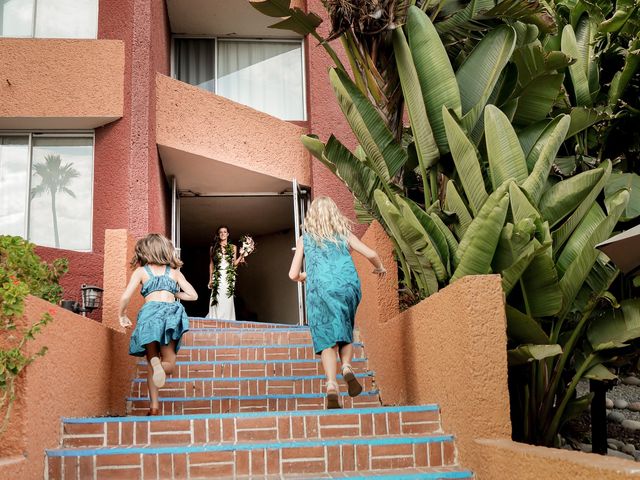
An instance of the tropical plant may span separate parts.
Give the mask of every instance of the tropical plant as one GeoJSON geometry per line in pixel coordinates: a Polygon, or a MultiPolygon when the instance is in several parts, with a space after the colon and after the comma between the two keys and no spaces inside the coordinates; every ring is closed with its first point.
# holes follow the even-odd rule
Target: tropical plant
{"type": "Polygon", "coordinates": [[[33,175],[40,177],[40,183],[31,189],[31,197],[32,199],[48,192],[50,194],[54,236],[54,244],[57,249],[60,246],[57,215],[56,198],[57,194],[63,192],[75,199],[75,194],[69,187],[73,179],[79,177],[80,173],[73,167],[73,163],[62,164],[61,156],[50,154],[45,156],[43,163],[34,163],[33,168],[33,175]]]}
{"type": "MultiPolygon", "coordinates": [[[[508,304],[507,311],[515,438],[539,444],[554,445],[562,423],[589,404],[590,397],[575,399],[575,387],[581,378],[608,378],[612,375],[602,364],[628,341],[640,336],[640,323],[635,302],[616,310],[617,323],[601,321],[593,316],[618,272],[594,247],[609,236],[629,203],[629,190],[612,188],[605,200],[602,194],[613,167],[609,160],[567,179],[553,178],[558,153],[566,140],[593,125],[589,110],[567,107],[566,113],[551,116],[561,91],[567,69],[575,70],[575,52],[545,51],[539,39],[540,30],[534,22],[515,21],[488,30],[469,52],[452,62],[441,38],[443,34],[422,9],[412,5],[407,12],[405,26],[395,25],[390,34],[399,81],[411,125],[400,140],[389,127],[389,123],[367,95],[339,64],[328,75],[340,106],[360,145],[353,153],[332,135],[324,144],[314,135],[302,138],[310,152],[346,183],[352,192],[361,217],[379,219],[394,242],[407,285],[424,297],[467,274],[500,273],[508,304]],[[417,197],[398,176],[415,171],[423,183],[417,197]]],[[[498,2],[496,7],[513,7],[518,2],[498,2]]]]}
{"type": "Polygon", "coordinates": [[[15,320],[24,314],[24,300],[27,295],[32,294],[55,304],[61,299],[62,291],[58,281],[67,270],[67,261],[63,259],[56,260],[51,265],[41,261],[34,251],[34,245],[19,237],[0,236],[0,337],[2,341],[0,347],[0,413],[2,417],[0,421],[0,434],[7,428],[16,394],[16,380],[24,368],[46,352],[46,346],[31,356],[24,351],[26,344],[52,319],[55,309],[45,313],[37,322],[19,330],[15,320]]]}

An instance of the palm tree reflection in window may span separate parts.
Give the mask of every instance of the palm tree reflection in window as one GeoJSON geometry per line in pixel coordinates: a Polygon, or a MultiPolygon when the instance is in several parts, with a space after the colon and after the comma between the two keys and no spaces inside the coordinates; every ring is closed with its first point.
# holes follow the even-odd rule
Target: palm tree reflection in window
{"type": "Polygon", "coordinates": [[[68,187],[73,179],[79,177],[80,173],[73,167],[73,163],[68,163],[62,166],[62,160],[60,155],[49,154],[44,157],[44,163],[35,163],[33,166],[33,175],[41,178],[40,184],[31,189],[31,200],[48,192],[51,196],[51,205],[55,245],[56,249],[60,247],[59,241],[58,222],[56,208],[56,196],[59,192],[64,193],[76,199],[75,193],[68,187]]]}

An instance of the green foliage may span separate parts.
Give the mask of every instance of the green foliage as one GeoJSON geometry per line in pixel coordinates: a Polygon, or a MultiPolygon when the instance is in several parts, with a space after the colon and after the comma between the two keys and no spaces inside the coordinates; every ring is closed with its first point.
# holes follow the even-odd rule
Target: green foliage
{"type": "Polygon", "coordinates": [[[0,351],[0,412],[5,411],[0,426],[0,434],[7,427],[15,397],[15,382],[21,371],[38,357],[45,354],[46,346],[34,355],[25,355],[24,348],[26,343],[34,338],[53,318],[54,309],[44,314],[40,320],[22,331],[18,330],[15,320],[24,314],[24,299],[30,294],[44,299],[52,303],[58,303],[61,298],[62,290],[59,284],[59,279],[67,270],[67,261],[63,259],[56,260],[50,265],[40,260],[34,251],[34,245],[19,237],[0,236],[0,332],[5,340],[0,351]]]}

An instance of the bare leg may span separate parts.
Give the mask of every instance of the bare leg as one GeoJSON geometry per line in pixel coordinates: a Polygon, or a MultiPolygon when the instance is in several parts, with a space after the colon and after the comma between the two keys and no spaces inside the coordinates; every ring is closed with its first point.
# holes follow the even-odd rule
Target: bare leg
{"type": "Polygon", "coordinates": [[[337,383],[337,360],[338,348],[337,345],[326,349],[321,352],[321,358],[326,377],[327,405],[327,409],[340,408],[339,393],[339,389],[337,383]]]}
{"type": "Polygon", "coordinates": [[[171,340],[169,344],[165,346],[160,346],[161,355],[162,359],[162,366],[165,371],[167,375],[171,375],[174,371],[176,363],[176,340],[171,340]]]}
{"type": "Polygon", "coordinates": [[[353,344],[348,344],[342,346],[339,350],[342,367],[342,373],[344,381],[347,383],[349,396],[353,397],[358,396],[363,390],[351,366],[351,363],[353,355],[353,344]]]}
{"type": "Polygon", "coordinates": [[[352,360],[353,354],[353,344],[347,344],[340,347],[339,352],[340,357],[342,365],[350,365],[352,360]]]}
{"type": "Polygon", "coordinates": [[[154,342],[146,345],[147,371],[147,384],[149,393],[150,401],[150,409],[159,409],[159,390],[156,386],[153,380],[153,376],[154,372],[153,368],[151,364],[151,359],[158,356],[158,342],[154,342]]]}

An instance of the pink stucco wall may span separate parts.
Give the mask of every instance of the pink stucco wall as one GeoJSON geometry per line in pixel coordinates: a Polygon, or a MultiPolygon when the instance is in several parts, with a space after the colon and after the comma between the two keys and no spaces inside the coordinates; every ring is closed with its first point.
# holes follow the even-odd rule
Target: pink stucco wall
{"type": "MultiPolygon", "coordinates": [[[[28,297],[24,316],[19,325],[19,330],[34,323],[47,311],[53,315],[54,321],[43,329],[34,342],[28,343],[28,353],[34,353],[44,346],[48,348],[46,355],[27,367],[19,378],[17,386],[18,393],[9,429],[0,438],[0,478],[31,479],[42,478],[44,449],[58,447],[61,417],[120,415],[126,414],[125,400],[135,371],[136,359],[128,355],[129,332],[123,332],[117,317],[119,298],[126,285],[131,271],[128,265],[136,241],[124,230],[108,230],[105,235],[104,292],[103,321],[102,325],[34,297],[28,297]]],[[[135,295],[128,310],[129,317],[134,318],[142,303],[142,297],[135,295]]],[[[17,341],[2,337],[0,346],[17,341]]]]}
{"type": "Polygon", "coordinates": [[[306,131],[300,127],[187,84],[158,74],[157,79],[157,144],[244,168],[251,171],[290,181],[295,177],[302,185],[309,185],[311,181],[308,153],[300,141],[300,136],[306,131]]]}
{"type": "Polygon", "coordinates": [[[455,435],[461,466],[473,470],[478,480],[564,480],[568,478],[586,480],[607,480],[636,478],[639,470],[634,462],[590,454],[531,446],[511,441],[511,429],[507,383],[506,324],[503,294],[499,275],[465,277],[409,309],[399,314],[397,298],[397,272],[390,242],[379,224],[374,223],[362,238],[364,242],[378,251],[390,274],[384,280],[372,275],[370,264],[359,255],[353,255],[362,284],[363,298],[356,317],[371,369],[376,372],[376,381],[384,404],[414,404],[437,403],[441,408],[444,432],[455,435]]]}
{"type": "Polygon", "coordinates": [[[123,117],[124,46],[121,40],[74,40],[1,38],[0,43],[0,69],[3,73],[3,80],[0,86],[0,128],[21,129],[38,129],[93,128],[123,117]]]}

